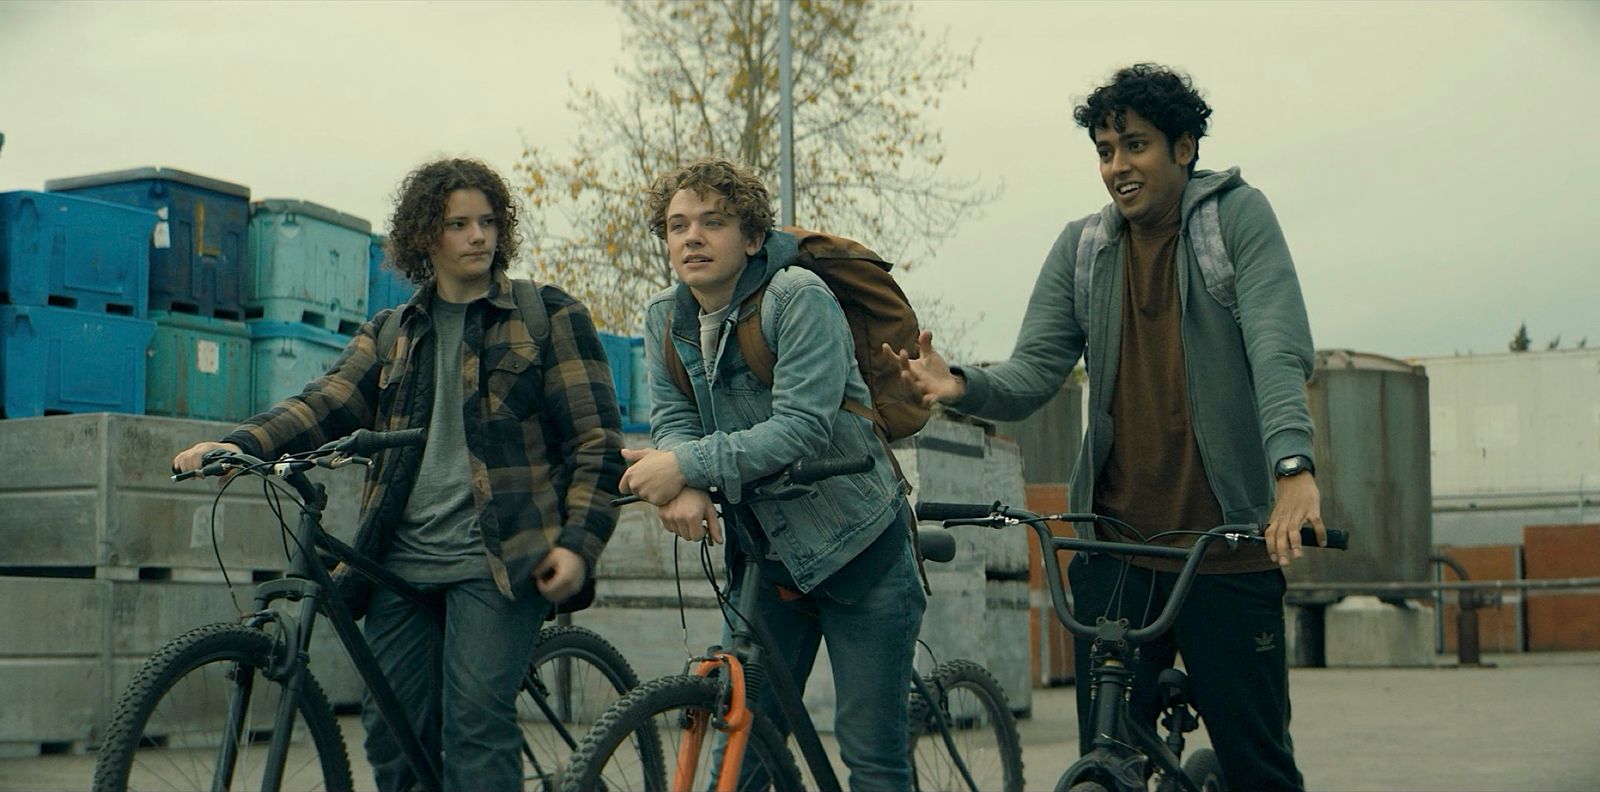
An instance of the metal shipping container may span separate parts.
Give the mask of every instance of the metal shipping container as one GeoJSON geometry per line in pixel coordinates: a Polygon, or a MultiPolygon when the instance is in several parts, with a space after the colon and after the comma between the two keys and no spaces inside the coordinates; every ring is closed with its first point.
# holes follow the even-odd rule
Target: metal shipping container
{"type": "Polygon", "coordinates": [[[1497,544],[1521,542],[1521,526],[1537,523],[1581,523],[1600,519],[1600,349],[1578,349],[1415,359],[1429,370],[1433,502],[1439,541],[1455,544],[1497,544]]]}

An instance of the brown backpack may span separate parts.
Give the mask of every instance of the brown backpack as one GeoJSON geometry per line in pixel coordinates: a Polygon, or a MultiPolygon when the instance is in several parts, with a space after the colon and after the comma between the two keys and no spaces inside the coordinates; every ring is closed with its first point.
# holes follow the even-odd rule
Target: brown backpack
{"type": "MultiPolygon", "coordinates": [[[[893,265],[856,241],[794,227],[779,229],[796,236],[800,252],[793,265],[815,272],[835,295],[851,328],[858,367],[873,399],[870,407],[845,398],[842,408],[871,420],[885,442],[912,436],[926,424],[930,411],[902,380],[897,364],[882,354],[880,345],[887,343],[894,349],[916,350],[920,327],[913,308],[890,274],[893,265]]],[[[767,287],[763,286],[744,301],[735,334],[741,354],[757,378],[770,388],[776,358],[762,331],[759,306],[767,287]]],[[[670,329],[663,335],[666,366],[678,391],[695,400],[689,376],[672,343],[670,329]]]]}

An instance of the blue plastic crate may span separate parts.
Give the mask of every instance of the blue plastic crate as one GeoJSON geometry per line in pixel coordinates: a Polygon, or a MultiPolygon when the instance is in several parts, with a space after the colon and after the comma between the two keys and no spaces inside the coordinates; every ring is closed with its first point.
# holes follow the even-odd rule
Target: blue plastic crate
{"type": "Polygon", "coordinates": [[[155,210],[159,219],[149,247],[149,310],[194,314],[238,321],[243,319],[247,289],[245,264],[249,195],[247,187],[170,168],[135,169],[46,181],[46,190],[155,210]]]}
{"type": "Polygon", "coordinates": [[[648,434],[651,399],[647,364],[644,358],[643,338],[633,337],[629,339],[630,371],[630,394],[624,415],[624,431],[648,434]]]}
{"type": "Polygon", "coordinates": [[[149,248],[158,217],[152,211],[75,196],[29,191],[0,193],[0,303],[71,308],[142,318],[147,314],[148,296],[149,248]]]}
{"type": "Polygon", "coordinates": [[[371,231],[369,222],[308,201],[274,199],[252,203],[248,243],[252,286],[246,302],[246,318],[304,323],[343,334],[354,334],[370,315],[367,309],[371,231]]]}
{"type": "Polygon", "coordinates": [[[0,307],[0,389],[4,394],[4,417],[13,418],[68,413],[113,412],[139,414],[144,410],[147,348],[155,331],[154,321],[57,307],[8,305],[0,307]]]}
{"type": "Polygon", "coordinates": [[[237,422],[254,414],[250,330],[245,323],[184,314],[165,313],[153,317],[156,327],[148,358],[145,409],[148,414],[209,420],[237,422]]]}
{"type": "Polygon", "coordinates": [[[262,412],[284,398],[301,392],[306,384],[328,372],[341,354],[351,338],[299,322],[260,321],[248,323],[251,336],[251,354],[253,378],[253,411],[262,412]]]}
{"type": "Polygon", "coordinates": [[[384,236],[372,234],[371,238],[368,277],[368,318],[384,309],[401,305],[412,297],[418,286],[394,270],[383,266],[385,255],[383,248],[384,236]]]}
{"type": "Polygon", "coordinates": [[[631,373],[631,356],[629,352],[629,341],[627,337],[601,332],[599,336],[608,361],[611,375],[616,393],[618,406],[625,423],[628,419],[629,396],[632,382],[631,373]]]}

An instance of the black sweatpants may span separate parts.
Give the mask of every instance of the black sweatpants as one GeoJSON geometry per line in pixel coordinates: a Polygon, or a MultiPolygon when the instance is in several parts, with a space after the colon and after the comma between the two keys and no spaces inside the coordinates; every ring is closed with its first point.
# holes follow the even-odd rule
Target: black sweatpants
{"type": "MultiPolygon", "coordinates": [[[[1182,656],[1196,705],[1232,790],[1303,790],[1303,779],[1296,766],[1288,728],[1290,717],[1283,614],[1284,576],[1278,569],[1255,573],[1198,575],[1173,627],[1167,634],[1140,648],[1131,703],[1136,720],[1154,726],[1159,713],[1154,683],[1161,670],[1172,666],[1177,655],[1182,656]]],[[[1126,616],[1135,628],[1154,620],[1169,596],[1178,575],[1138,568],[1103,554],[1077,554],[1069,566],[1068,576],[1078,620],[1091,625],[1097,616],[1126,616]]],[[[1076,639],[1074,651],[1081,752],[1091,748],[1090,641],[1076,639]]]]}

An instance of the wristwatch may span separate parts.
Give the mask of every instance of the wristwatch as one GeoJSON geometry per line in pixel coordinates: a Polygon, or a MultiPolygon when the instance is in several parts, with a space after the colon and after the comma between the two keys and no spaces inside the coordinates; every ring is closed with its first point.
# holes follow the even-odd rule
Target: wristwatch
{"type": "Polygon", "coordinates": [[[1276,478],[1280,479],[1294,476],[1303,473],[1314,473],[1314,466],[1311,459],[1304,455],[1293,455],[1277,461],[1274,471],[1276,478]]]}

